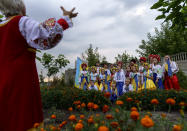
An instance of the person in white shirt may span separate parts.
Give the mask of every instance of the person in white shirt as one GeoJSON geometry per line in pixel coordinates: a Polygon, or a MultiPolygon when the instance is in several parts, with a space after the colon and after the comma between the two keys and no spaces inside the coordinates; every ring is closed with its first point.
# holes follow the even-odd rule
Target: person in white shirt
{"type": "Polygon", "coordinates": [[[153,75],[153,81],[157,87],[157,88],[162,89],[164,89],[164,86],[162,81],[162,77],[163,71],[162,73],[162,68],[158,63],[160,60],[160,56],[158,55],[154,55],[153,58],[153,63],[152,67],[153,75]]]}
{"type": "Polygon", "coordinates": [[[125,83],[123,87],[123,93],[132,92],[134,89],[132,85],[130,83],[130,78],[126,78],[125,81],[125,83]]]}
{"type": "Polygon", "coordinates": [[[176,74],[179,70],[178,66],[176,62],[172,61],[171,60],[169,55],[166,55],[165,58],[165,63],[163,65],[164,81],[164,88],[167,90],[171,89],[180,90],[180,87],[177,76],[176,74]]]}
{"type": "Polygon", "coordinates": [[[123,69],[122,70],[123,63],[122,62],[118,62],[117,70],[119,70],[115,73],[114,80],[116,83],[117,91],[117,95],[120,96],[123,94],[123,87],[125,79],[125,75],[123,69]]]}
{"type": "Polygon", "coordinates": [[[93,82],[91,79],[90,84],[89,90],[94,90],[98,91],[98,89],[94,82],[94,80],[93,82]]]}

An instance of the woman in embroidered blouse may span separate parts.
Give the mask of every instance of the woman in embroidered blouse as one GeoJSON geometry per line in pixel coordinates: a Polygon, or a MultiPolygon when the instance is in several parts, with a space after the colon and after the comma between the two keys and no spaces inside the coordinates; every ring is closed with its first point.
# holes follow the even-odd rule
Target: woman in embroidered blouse
{"type": "Polygon", "coordinates": [[[179,70],[178,66],[176,62],[172,61],[171,60],[169,55],[166,55],[165,58],[165,63],[163,65],[164,81],[164,86],[166,90],[172,89],[179,90],[180,90],[180,87],[177,76],[176,74],[179,70]]]}
{"type": "Polygon", "coordinates": [[[55,47],[59,43],[63,36],[63,32],[67,29],[73,25],[71,19],[77,16],[77,13],[73,13],[74,9],[67,11],[62,7],[61,8],[63,11],[63,15],[58,21],[54,18],[49,19],[41,23],[38,22],[29,17],[26,16],[26,11],[25,6],[22,0],[0,0],[0,10],[7,19],[0,23],[0,87],[0,106],[1,104],[0,112],[0,131],[21,131],[32,130],[34,123],[43,123],[43,115],[41,101],[39,82],[36,67],[35,61],[36,49],[40,49],[44,50],[49,49],[55,47]]]}

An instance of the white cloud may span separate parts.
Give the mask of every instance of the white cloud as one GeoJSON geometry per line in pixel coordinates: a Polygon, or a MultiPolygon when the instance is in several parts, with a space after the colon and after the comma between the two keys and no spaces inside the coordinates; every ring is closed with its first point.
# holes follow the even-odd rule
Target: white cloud
{"type": "MultiPolygon", "coordinates": [[[[71,64],[67,67],[73,67],[76,57],[81,55],[81,53],[85,51],[85,50],[91,42],[94,47],[99,47],[99,51],[102,55],[107,56],[107,60],[114,63],[114,57],[119,53],[126,51],[131,54],[137,56],[139,55],[135,51],[140,43],[142,39],[146,39],[147,32],[153,32],[155,26],[159,27],[160,21],[156,21],[154,20],[158,13],[158,12],[149,9],[153,2],[154,1],[146,0],[89,0],[29,0],[25,0],[26,5],[27,9],[28,15],[40,21],[44,21],[46,19],[52,17],[60,18],[62,13],[59,7],[62,5],[69,10],[75,6],[79,14],[77,18],[73,20],[74,22],[74,27],[64,32],[64,38],[61,43],[54,48],[48,51],[50,53],[56,56],[61,53],[65,55],[69,60],[70,58],[71,64]]],[[[41,65],[37,64],[39,70],[41,69],[41,65]]]]}

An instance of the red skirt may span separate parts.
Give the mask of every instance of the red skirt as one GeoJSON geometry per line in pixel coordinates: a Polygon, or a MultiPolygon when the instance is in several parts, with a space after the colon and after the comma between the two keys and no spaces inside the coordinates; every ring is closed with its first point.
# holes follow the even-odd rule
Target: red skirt
{"type": "Polygon", "coordinates": [[[167,90],[171,89],[180,90],[180,88],[177,76],[176,75],[175,73],[172,77],[169,77],[167,73],[165,73],[165,77],[164,84],[165,89],[167,90]]]}

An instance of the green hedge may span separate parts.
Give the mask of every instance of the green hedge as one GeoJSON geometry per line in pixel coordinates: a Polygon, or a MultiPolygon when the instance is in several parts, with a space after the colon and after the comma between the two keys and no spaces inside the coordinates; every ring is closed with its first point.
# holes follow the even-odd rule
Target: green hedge
{"type": "Polygon", "coordinates": [[[106,105],[110,105],[111,104],[109,100],[105,98],[101,92],[93,91],[85,91],[75,88],[68,87],[65,87],[61,88],[52,88],[54,89],[41,88],[41,92],[43,108],[45,109],[49,109],[53,107],[56,107],[56,109],[66,109],[73,106],[73,102],[76,101],[80,100],[83,104],[83,101],[86,105],[88,102],[92,102],[99,105],[101,107],[106,104],[106,105]]]}
{"type": "Polygon", "coordinates": [[[167,98],[171,98],[175,99],[176,103],[171,109],[173,110],[171,111],[178,111],[180,108],[179,103],[183,101],[183,102],[187,103],[187,92],[181,91],[178,92],[174,90],[168,90],[170,91],[164,90],[145,90],[141,92],[132,92],[126,93],[122,96],[119,99],[123,101],[124,103],[123,107],[127,109],[129,109],[133,106],[137,107],[139,105],[135,102],[140,102],[140,108],[145,111],[149,111],[154,109],[153,105],[151,104],[151,100],[155,98],[159,101],[159,103],[156,107],[156,111],[167,111],[168,109],[168,104],[166,104],[166,100],[167,98]],[[129,98],[130,97],[134,100],[131,102],[127,102],[126,99],[129,98]]]}

